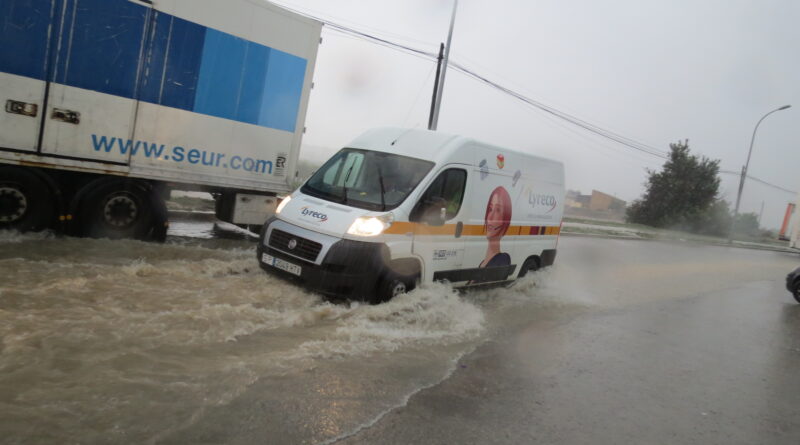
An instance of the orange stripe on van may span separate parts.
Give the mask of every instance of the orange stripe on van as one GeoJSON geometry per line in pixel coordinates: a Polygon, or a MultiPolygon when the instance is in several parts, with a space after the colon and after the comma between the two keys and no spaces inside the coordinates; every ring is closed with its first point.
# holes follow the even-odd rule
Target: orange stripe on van
{"type": "Polygon", "coordinates": [[[456,228],[456,224],[447,224],[440,226],[430,226],[422,224],[416,224],[414,231],[415,234],[420,235],[455,235],[456,228]]]}
{"type": "Polygon", "coordinates": [[[413,233],[417,223],[407,222],[393,222],[389,228],[385,230],[384,234],[402,234],[413,233]]]}
{"type": "Polygon", "coordinates": [[[482,225],[464,225],[462,233],[463,236],[485,236],[485,227],[482,225]]]}
{"type": "MultiPolygon", "coordinates": [[[[405,222],[395,222],[383,233],[390,234],[407,234],[411,233],[421,235],[455,235],[457,224],[447,224],[440,226],[431,226],[419,223],[405,222]]],[[[505,236],[550,235],[558,235],[560,232],[560,226],[509,226],[505,236]]],[[[462,236],[486,236],[485,228],[483,225],[464,225],[462,231],[462,236]]]]}

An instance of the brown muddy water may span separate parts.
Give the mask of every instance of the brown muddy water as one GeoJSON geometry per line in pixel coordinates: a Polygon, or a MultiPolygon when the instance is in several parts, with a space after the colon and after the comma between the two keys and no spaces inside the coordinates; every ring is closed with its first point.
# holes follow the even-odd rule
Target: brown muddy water
{"type": "MultiPolygon", "coordinates": [[[[764,264],[757,259],[736,262],[725,249],[698,250],[661,245],[666,253],[653,256],[654,243],[580,239],[562,240],[557,264],[508,288],[458,294],[445,285],[429,286],[378,306],[328,303],[314,294],[263,273],[256,262],[254,240],[242,232],[223,238],[209,224],[190,222],[174,225],[166,244],[65,238],[45,234],[0,233],[0,443],[324,443],[346,437],[379,421],[385,413],[405,404],[412,395],[445,380],[459,365],[459,358],[533,317],[559,317],[674,295],[677,289],[716,288],[731,280],[755,279],[764,274],[764,264]]],[[[773,274],[794,259],[788,258],[765,272],[773,274]]]]}
{"type": "MultiPolygon", "coordinates": [[[[0,443],[172,443],[196,429],[199,422],[207,430],[210,414],[219,422],[210,434],[212,444],[221,442],[257,406],[262,419],[250,419],[290,443],[314,443],[341,436],[379,418],[382,413],[404,403],[410,395],[447,377],[462,356],[486,338],[496,304],[489,292],[460,296],[445,285],[422,289],[383,305],[334,304],[284,281],[268,276],[257,266],[254,240],[240,232],[221,239],[207,223],[177,224],[166,244],[65,238],[44,234],[0,233],[0,443]]],[[[534,280],[522,285],[504,305],[524,304],[534,280]]]]}

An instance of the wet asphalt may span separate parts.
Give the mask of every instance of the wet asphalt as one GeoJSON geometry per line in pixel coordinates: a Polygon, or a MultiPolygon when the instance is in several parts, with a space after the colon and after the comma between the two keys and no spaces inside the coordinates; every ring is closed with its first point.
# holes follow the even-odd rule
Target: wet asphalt
{"type": "MultiPolygon", "coordinates": [[[[651,278],[654,293],[663,294],[658,298],[578,311],[533,313],[528,321],[484,344],[461,362],[458,370],[442,384],[414,395],[406,406],[386,415],[380,422],[339,443],[482,443],[600,444],[640,443],[653,444],[800,444],[800,307],[785,289],[782,274],[749,277],[730,284],[712,272],[704,274],[702,266],[689,272],[651,278]],[[692,291],[691,283],[701,281],[718,280],[713,290],[692,291]]],[[[685,252],[719,249],[716,254],[767,264],[800,263],[800,257],[725,248],[693,247],[685,252]]],[[[660,243],[577,240],[564,243],[576,247],[595,245],[651,250],[660,263],[677,248],[660,243]]],[[[620,289],[598,280],[595,294],[616,292],[620,289]]],[[[585,261],[577,256],[567,254],[565,261],[585,261]]]]}
{"type": "Polygon", "coordinates": [[[538,319],[508,337],[487,343],[466,359],[452,377],[435,388],[417,394],[408,405],[386,416],[380,423],[341,443],[532,443],[597,444],[637,443],[660,444],[684,443],[711,444],[752,443],[800,444],[800,305],[788,302],[781,287],[766,282],[737,289],[599,314],[584,314],[568,320],[538,319]]]}
{"type": "Polygon", "coordinates": [[[680,246],[650,242],[562,239],[561,261],[571,263],[570,274],[593,265],[586,296],[612,296],[601,304],[573,310],[533,311],[523,321],[493,337],[460,362],[456,371],[439,385],[416,393],[406,405],[388,414],[375,424],[338,443],[351,444],[371,443],[488,444],[525,443],[550,444],[800,444],[800,306],[784,288],[782,268],[800,262],[799,256],[716,247],[680,246]],[[598,249],[629,255],[625,260],[597,261],[598,249]],[[651,268],[641,258],[650,256],[659,267],[651,268]]]}
{"type": "Polygon", "coordinates": [[[556,264],[509,288],[454,294],[443,285],[422,289],[381,306],[334,306],[255,269],[251,239],[245,235],[221,236],[209,223],[185,222],[166,245],[10,236],[2,246],[3,271],[16,270],[0,289],[0,330],[5,329],[0,349],[0,444],[56,443],[257,444],[410,444],[800,444],[800,306],[784,287],[785,274],[800,264],[799,254],[718,246],[566,236],[559,241],[556,264]],[[47,267],[46,280],[34,280],[47,267]]]}

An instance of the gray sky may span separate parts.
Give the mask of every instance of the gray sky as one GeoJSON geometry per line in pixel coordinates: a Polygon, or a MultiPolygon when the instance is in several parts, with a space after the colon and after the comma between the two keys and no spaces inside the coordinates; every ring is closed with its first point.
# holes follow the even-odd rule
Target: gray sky
{"type": "MultiPolygon", "coordinates": [[[[462,0],[459,5],[450,59],[501,84],[572,115],[664,151],[670,142],[688,138],[692,152],[721,160],[721,169],[739,171],[745,161],[753,129],[760,116],[782,105],[793,104],[793,108],[770,115],[758,129],[749,174],[791,190],[800,190],[800,125],[800,0],[730,1],[712,0],[617,0],[600,2],[591,0],[492,1],[462,0]]],[[[435,69],[433,62],[324,29],[319,51],[304,140],[303,159],[323,160],[368,128],[379,126],[426,127],[435,69]]],[[[484,141],[564,161],[568,187],[587,193],[595,188],[629,201],[642,195],[647,168],[659,168],[664,161],[597,136],[526,105],[454,70],[448,71],[438,130],[475,137],[484,141]]],[[[447,36],[452,0],[279,0],[275,3],[433,53],[447,36]]],[[[741,211],[758,213],[764,201],[763,227],[778,228],[786,206],[796,196],[747,180],[741,211]]],[[[721,195],[733,202],[739,177],[722,174],[721,195]]]]}

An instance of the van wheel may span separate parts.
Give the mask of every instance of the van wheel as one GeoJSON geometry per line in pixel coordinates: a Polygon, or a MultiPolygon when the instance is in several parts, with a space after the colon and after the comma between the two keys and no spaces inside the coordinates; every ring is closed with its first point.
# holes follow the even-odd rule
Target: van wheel
{"type": "Polygon", "coordinates": [[[12,167],[0,167],[0,229],[13,229],[21,231],[39,231],[48,227],[54,221],[54,208],[48,187],[36,174],[23,169],[12,167]]]}
{"type": "Polygon", "coordinates": [[[796,280],[793,285],[793,291],[792,291],[794,298],[798,301],[796,302],[800,303],[800,280],[796,280]]]}
{"type": "Polygon", "coordinates": [[[525,261],[521,267],[517,278],[522,278],[529,272],[534,272],[539,269],[539,261],[537,257],[528,257],[525,261]]]}
{"type": "MultiPolygon", "coordinates": [[[[152,205],[150,192],[135,181],[116,181],[102,182],[87,194],[83,200],[81,215],[82,234],[87,237],[116,239],[129,238],[143,240],[149,239],[157,222],[156,214],[160,212],[152,205]]],[[[161,234],[155,233],[156,237],[161,234]]]]}
{"type": "Polygon", "coordinates": [[[391,299],[400,295],[411,291],[414,287],[414,280],[406,277],[402,277],[395,274],[389,274],[383,278],[379,284],[376,295],[368,301],[372,304],[377,304],[391,300],[391,299]]]}

